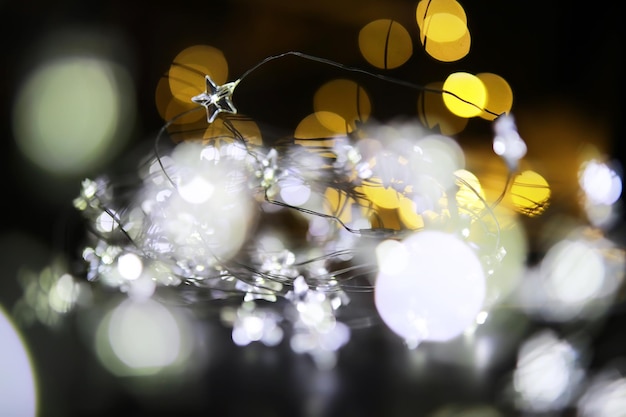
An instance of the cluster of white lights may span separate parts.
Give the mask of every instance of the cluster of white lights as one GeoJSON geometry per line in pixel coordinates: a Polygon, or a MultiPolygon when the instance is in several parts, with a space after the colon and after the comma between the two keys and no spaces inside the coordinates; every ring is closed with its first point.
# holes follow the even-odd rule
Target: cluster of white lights
{"type": "MultiPolygon", "coordinates": [[[[494,273],[493,263],[501,262],[507,250],[495,238],[479,242],[471,223],[482,222],[482,217],[495,218],[476,182],[467,182],[471,173],[463,174],[465,159],[460,146],[450,137],[428,134],[412,125],[374,129],[375,134],[356,143],[347,137],[337,138],[329,151],[336,155],[335,165],[319,170],[323,160],[309,151],[280,152],[247,145],[243,140],[226,143],[183,142],[140,168],[141,182],[131,198],[120,204],[116,197],[115,184],[104,179],[84,181],[81,195],[74,203],[93,222],[94,241],[82,251],[89,268],[87,277],[123,291],[136,302],[150,299],[160,287],[191,286],[208,293],[212,299],[237,299],[241,306],[223,310],[222,321],[233,328],[233,341],[240,346],[259,341],[267,345],[278,345],[288,333],[293,351],[311,354],[322,367],[334,366],[336,351],[350,339],[350,327],[340,320],[340,312],[350,303],[350,290],[374,292],[374,307],[385,323],[413,348],[423,341],[448,341],[475,324],[485,304],[488,277],[494,273]],[[358,203],[347,209],[353,214],[329,213],[325,198],[329,185],[343,180],[345,190],[362,187],[364,196],[386,210],[398,210],[410,227],[399,231],[375,225],[358,203]],[[288,248],[288,239],[263,232],[266,214],[291,213],[310,223],[301,249],[288,248]],[[457,214],[447,200],[457,191],[468,200],[455,202],[461,209],[457,214]],[[379,275],[350,273],[365,266],[379,275]],[[339,266],[341,262],[352,262],[352,267],[339,266]]],[[[507,115],[495,122],[508,144],[498,152],[508,163],[522,157],[520,138],[507,115]]],[[[358,192],[345,197],[356,202],[358,192]]]]}

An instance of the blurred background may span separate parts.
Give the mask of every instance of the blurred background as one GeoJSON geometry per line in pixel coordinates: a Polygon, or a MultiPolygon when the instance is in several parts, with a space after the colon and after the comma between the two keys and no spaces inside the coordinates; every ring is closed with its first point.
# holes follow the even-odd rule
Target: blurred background
{"type": "MultiPolygon", "coordinates": [[[[52,2],[0,0],[2,59],[0,70],[0,121],[4,135],[0,167],[6,187],[2,190],[2,225],[0,229],[0,310],[6,318],[6,344],[0,341],[0,372],[12,378],[0,381],[0,415],[10,393],[26,396],[18,387],[28,385],[28,361],[35,385],[37,416],[169,415],[262,416],[508,416],[538,411],[520,406],[512,386],[521,353],[517,348],[538,331],[550,329],[546,337],[566,337],[581,365],[563,378],[592,380],[607,371],[621,372],[626,354],[625,313],[621,296],[594,324],[578,326],[534,319],[511,308],[492,324],[503,335],[474,351],[471,362],[459,346],[430,347],[410,352],[381,325],[353,333],[352,340],[342,349],[336,369],[321,373],[307,357],[290,352],[289,347],[233,346],[230,331],[215,321],[193,332],[202,332],[196,370],[182,376],[163,375],[148,379],[113,374],[97,356],[83,329],[96,323],[87,310],[65,315],[56,310],[21,325],[14,308],[32,281],[40,280],[61,257],[71,264],[79,259],[84,227],[72,203],[84,178],[93,178],[103,172],[127,172],[147,153],[165,120],[159,109],[157,86],[179,52],[192,45],[208,45],[221,51],[228,65],[224,80],[234,80],[268,56],[294,50],[421,85],[443,81],[451,72],[494,73],[506,79],[513,92],[512,112],[529,149],[527,161],[551,185],[551,205],[542,216],[524,218],[531,246],[529,264],[544,255],[551,235],[588,223],[580,203],[578,174],[582,161],[590,157],[607,162],[621,178],[624,154],[624,25],[614,3],[582,5],[495,1],[459,2],[465,11],[472,44],[467,54],[451,63],[432,58],[420,42],[415,0],[319,1],[238,0],[169,2],[73,1],[52,2]],[[405,62],[397,67],[378,68],[365,58],[359,46],[359,33],[370,21],[390,19],[406,28],[413,46],[405,62]],[[13,345],[21,353],[19,339],[28,353],[23,370],[8,372],[13,345]]],[[[267,142],[293,131],[312,110],[311,97],[325,80],[347,76],[342,70],[288,56],[260,67],[239,86],[234,100],[240,112],[259,122],[267,142]]],[[[361,78],[373,102],[371,118],[382,121],[419,116],[416,91],[365,76],[361,78]]],[[[454,136],[467,153],[468,163],[483,175],[502,172],[491,151],[492,129],[489,122],[476,117],[454,136]]],[[[611,223],[598,229],[619,248],[624,244],[623,210],[616,202],[611,223]]],[[[552,415],[593,415],[572,399],[552,415]]],[[[626,409],[626,383],[614,400],[625,406],[608,416],[623,416],[626,409]]],[[[541,392],[548,392],[558,382],[550,381],[541,392]]]]}

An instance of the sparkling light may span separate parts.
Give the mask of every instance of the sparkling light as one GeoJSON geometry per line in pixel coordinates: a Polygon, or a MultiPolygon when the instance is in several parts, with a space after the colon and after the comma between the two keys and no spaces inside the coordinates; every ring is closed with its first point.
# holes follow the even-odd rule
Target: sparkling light
{"type": "MultiPolygon", "coordinates": [[[[409,254],[409,260],[406,267],[401,270],[386,267],[386,260],[382,260],[383,269],[376,278],[375,291],[375,301],[377,310],[386,324],[409,343],[414,345],[423,341],[447,341],[459,335],[475,321],[476,316],[481,310],[485,295],[485,278],[480,261],[470,247],[453,235],[438,231],[427,230],[414,233],[401,243],[409,254]]],[[[386,251],[380,250],[381,256],[386,251]]]]}

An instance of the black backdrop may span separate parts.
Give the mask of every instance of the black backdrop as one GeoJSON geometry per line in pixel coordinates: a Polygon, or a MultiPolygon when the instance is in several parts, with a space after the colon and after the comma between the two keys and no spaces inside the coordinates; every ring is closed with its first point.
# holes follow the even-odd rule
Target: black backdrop
{"type": "MultiPolygon", "coordinates": [[[[38,172],[19,154],[12,137],[11,119],[13,99],[30,62],[25,58],[35,45],[58,28],[82,27],[120,36],[130,52],[128,64],[135,81],[139,120],[131,142],[125,150],[129,160],[152,139],[162,123],[154,104],[155,85],[177,52],[192,44],[208,44],[221,48],[228,60],[232,79],[267,56],[294,49],[358,67],[368,67],[357,51],[356,35],[361,26],[377,18],[394,18],[409,28],[415,41],[419,35],[414,20],[415,1],[401,0],[286,2],[275,0],[244,0],[167,2],[75,1],[46,2],[2,0],[0,4],[1,27],[0,118],[2,129],[2,238],[0,303],[9,310],[22,291],[14,278],[23,265],[36,270],[44,266],[54,252],[72,253],[82,232],[70,202],[79,189],[80,178],[62,182],[38,172]],[[30,252],[17,251],[27,245],[30,252]]],[[[213,359],[201,376],[189,382],[156,381],[154,387],[138,393],[128,380],[113,378],[101,366],[71,324],[54,331],[36,325],[23,330],[38,373],[41,416],[170,415],[254,415],[423,416],[445,403],[496,404],[508,410],[502,394],[507,376],[515,361],[514,355],[507,356],[479,382],[465,371],[449,365],[435,365],[423,378],[411,374],[402,345],[391,340],[385,328],[356,334],[341,355],[336,373],[317,373],[308,359],[288,353],[288,348],[272,349],[254,345],[244,349],[231,347],[229,331],[212,325],[205,341],[213,359]]],[[[503,75],[514,89],[515,99],[514,111],[520,110],[520,131],[533,122],[531,116],[565,103],[583,117],[605,126],[608,132],[608,152],[621,159],[623,155],[623,23],[615,5],[590,4],[574,6],[571,2],[510,2],[490,1],[464,2],[473,41],[470,55],[457,63],[442,64],[431,60],[416,46],[413,58],[403,68],[390,72],[395,77],[423,84],[443,77],[452,71],[493,72],[503,75]]],[[[279,131],[292,129],[305,112],[300,112],[326,70],[312,63],[283,61],[266,66],[237,98],[240,111],[279,131]]],[[[623,311],[614,311],[605,330],[594,339],[593,367],[626,355],[626,341],[622,335],[623,311]]],[[[380,119],[414,111],[414,98],[401,90],[374,84],[370,88],[386,100],[376,114],[380,119]]],[[[470,123],[468,141],[485,133],[483,123],[470,123]]],[[[618,227],[614,235],[620,239],[622,229],[618,227]]]]}

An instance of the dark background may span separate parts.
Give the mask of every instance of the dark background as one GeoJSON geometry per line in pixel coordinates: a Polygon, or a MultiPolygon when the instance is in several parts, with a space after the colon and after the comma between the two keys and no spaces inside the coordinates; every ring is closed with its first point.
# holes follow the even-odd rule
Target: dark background
{"type": "MultiPolygon", "coordinates": [[[[70,202],[78,192],[81,178],[60,181],[35,170],[19,153],[12,138],[11,122],[12,102],[24,73],[28,70],[27,52],[56,29],[82,27],[121,37],[130,54],[125,59],[137,87],[138,118],[134,136],[122,154],[130,155],[151,141],[163,122],[155,109],[154,93],[157,82],[179,50],[194,44],[209,44],[222,50],[228,60],[231,80],[267,56],[295,50],[371,70],[358,51],[357,34],[362,26],[378,18],[394,19],[408,28],[414,40],[414,56],[402,67],[386,74],[420,84],[443,79],[452,71],[493,72],[506,77],[515,94],[514,108],[521,134],[530,134],[531,156],[539,157],[545,149],[547,180],[559,179],[559,149],[568,149],[568,133],[584,137],[586,128],[610,158],[624,159],[623,51],[624,23],[615,3],[589,3],[575,6],[570,2],[508,2],[492,0],[463,2],[472,36],[472,49],[467,57],[451,64],[434,61],[420,49],[418,28],[414,21],[416,1],[397,0],[288,2],[273,0],[188,1],[184,2],[61,1],[57,2],[0,0],[0,46],[0,101],[2,202],[2,238],[0,302],[8,311],[21,293],[14,276],[23,265],[38,271],[57,253],[73,253],[82,232],[70,202]],[[552,136],[554,129],[562,133],[559,138],[552,136]]],[[[106,373],[70,321],[57,331],[36,325],[22,330],[38,373],[40,416],[176,415],[255,416],[325,415],[342,416],[423,416],[446,404],[490,404],[499,407],[505,416],[514,414],[505,394],[507,377],[514,365],[515,351],[507,351],[494,368],[478,379],[460,366],[435,364],[419,377],[410,371],[403,346],[380,327],[357,333],[341,353],[339,367],[332,373],[317,373],[308,358],[291,354],[286,347],[272,349],[254,345],[244,349],[231,346],[229,330],[210,325],[206,341],[211,360],[201,375],[190,381],[159,381],[138,390],[129,379],[118,379],[106,373]]],[[[288,58],[260,68],[237,95],[238,108],[275,132],[290,131],[309,111],[311,93],[333,71],[317,64],[288,58]]],[[[626,354],[626,341],[622,335],[623,311],[616,309],[610,316],[604,331],[593,335],[592,366],[598,367],[626,354]]],[[[415,94],[370,80],[368,87],[379,104],[373,115],[382,120],[415,112],[415,94]]],[[[490,136],[489,125],[473,119],[458,141],[469,147],[490,136]]],[[[557,194],[556,206],[569,211],[568,194],[557,194]]],[[[612,233],[621,243],[623,229],[619,225],[612,233]]]]}

